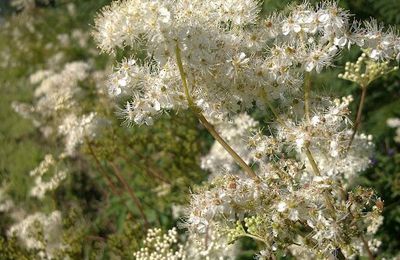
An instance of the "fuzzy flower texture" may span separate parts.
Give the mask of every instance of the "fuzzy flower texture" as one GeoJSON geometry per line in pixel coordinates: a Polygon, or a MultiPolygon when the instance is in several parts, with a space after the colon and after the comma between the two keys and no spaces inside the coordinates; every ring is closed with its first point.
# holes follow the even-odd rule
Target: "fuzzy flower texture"
{"type": "MultiPolygon", "coordinates": [[[[231,243],[241,237],[249,237],[264,244],[257,257],[267,260],[279,251],[304,259],[325,258],[334,255],[353,257],[360,255],[371,256],[377,251],[380,242],[373,237],[381,222],[382,201],[369,189],[357,188],[347,191],[353,177],[370,165],[368,158],[373,148],[372,137],[364,134],[353,134],[349,106],[353,97],[334,98],[319,96],[311,91],[311,78],[332,65],[343,50],[357,47],[363,50],[362,62],[367,58],[371,68],[386,68],[400,58],[400,39],[393,29],[385,30],[373,20],[364,22],[352,21],[348,12],[340,8],[336,2],[324,2],[314,7],[307,3],[288,7],[288,11],[262,16],[260,2],[252,0],[216,0],[210,1],[186,0],[168,1],[125,0],[115,2],[101,11],[96,20],[94,35],[100,49],[108,53],[113,53],[122,48],[134,49],[144,45],[147,58],[125,57],[109,78],[109,93],[123,103],[120,113],[128,125],[149,125],[164,112],[191,108],[202,122],[211,121],[219,134],[255,172],[254,176],[246,175],[225,150],[226,146],[215,143],[210,153],[203,158],[201,167],[212,172],[210,182],[193,194],[185,223],[191,233],[206,236],[210,226],[225,234],[231,243]],[[274,121],[265,125],[246,114],[249,110],[270,114],[274,121]]],[[[347,72],[344,78],[356,81],[359,77],[350,77],[347,72]]],[[[372,78],[361,82],[371,82],[376,75],[370,73],[372,78]]]]}

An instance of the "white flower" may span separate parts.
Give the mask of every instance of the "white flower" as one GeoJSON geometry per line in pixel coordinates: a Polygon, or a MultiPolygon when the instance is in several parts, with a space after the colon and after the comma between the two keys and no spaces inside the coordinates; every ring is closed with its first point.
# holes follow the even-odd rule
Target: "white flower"
{"type": "Polygon", "coordinates": [[[27,216],[20,222],[15,224],[9,228],[8,232],[8,236],[16,235],[16,236],[26,247],[30,249],[34,249],[43,250],[45,254],[45,258],[53,258],[55,253],[57,249],[62,249],[64,246],[61,240],[61,231],[62,223],[61,214],[59,211],[55,211],[50,214],[46,215],[40,212],[32,214],[27,216]],[[41,231],[46,242],[45,244],[41,241],[37,240],[37,233],[41,231]],[[35,224],[39,224],[40,228],[39,230],[36,229],[37,225],[35,224]]]}
{"type": "Polygon", "coordinates": [[[287,207],[287,206],[286,202],[282,201],[280,202],[279,202],[277,206],[277,210],[278,212],[282,212],[286,211],[287,207]]]}
{"type": "Polygon", "coordinates": [[[87,141],[91,141],[96,137],[100,124],[100,120],[96,117],[96,113],[92,112],[92,113],[78,117],[78,116],[74,114],[70,114],[65,117],[63,123],[59,125],[58,132],[61,136],[64,136],[65,146],[65,153],[69,156],[74,156],[76,153],[79,146],[87,141]]]}

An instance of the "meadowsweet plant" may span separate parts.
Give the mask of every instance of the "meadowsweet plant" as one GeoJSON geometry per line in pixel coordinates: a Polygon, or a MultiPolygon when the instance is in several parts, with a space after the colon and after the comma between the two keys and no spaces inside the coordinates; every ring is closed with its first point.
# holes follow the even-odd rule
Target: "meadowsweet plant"
{"type": "Polygon", "coordinates": [[[260,2],[251,0],[221,1],[161,1],[128,0],[114,2],[102,10],[97,18],[93,35],[102,51],[111,54],[125,48],[127,55],[116,67],[109,80],[109,93],[119,99],[122,105],[119,113],[128,125],[152,125],[157,117],[172,110],[180,111],[191,110],[216,141],[209,154],[202,159],[202,167],[214,173],[212,180],[193,193],[184,223],[190,233],[207,238],[211,226],[225,233],[230,243],[242,237],[249,237],[262,244],[258,257],[262,259],[274,258],[279,252],[302,258],[345,258],[363,255],[373,259],[381,243],[373,237],[382,221],[383,202],[369,189],[351,186],[353,177],[368,166],[370,153],[373,147],[371,136],[357,133],[358,118],[353,128],[350,118],[349,104],[353,101],[352,97],[324,97],[313,91],[313,78],[334,64],[341,52],[351,48],[360,48],[364,52],[356,64],[346,64],[346,72],[339,77],[356,82],[363,88],[378,77],[397,68],[392,64],[400,58],[400,39],[393,28],[386,30],[374,20],[362,22],[352,20],[350,14],[335,2],[323,2],[315,6],[305,3],[288,7],[288,11],[264,16],[260,15],[260,2]],[[256,110],[272,116],[272,122],[261,123],[242,113],[256,110]],[[145,46],[146,59],[129,55],[129,50],[138,45],[145,46]]]}

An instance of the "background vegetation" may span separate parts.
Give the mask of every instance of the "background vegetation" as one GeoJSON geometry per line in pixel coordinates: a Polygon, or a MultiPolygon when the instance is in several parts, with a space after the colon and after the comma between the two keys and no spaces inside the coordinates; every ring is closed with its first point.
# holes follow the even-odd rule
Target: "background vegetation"
{"type": "MultiPolygon", "coordinates": [[[[8,1],[0,1],[1,14],[0,47],[0,182],[7,185],[7,193],[23,208],[30,211],[40,210],[47,212],[58,209],[70,217],[65,221],[64,235],[74,246],[74,253],[77,258],[99,255],[106,259],[115,256],[129,260],[129,253],[136,250],[147,226],[158,226],[168,229],[176,224],[171,205],[184,205],[193,187],[207,178],[207,174],[198,167],[201,156],[205,154],[213,141],[189,112],[169,115],[155,123],[155,127],[110,128],[102,138],[82,147],[82,153],[86,155],[66,162],[71,170],[66,181],[48,198],[42,202],[28,197],[28,191],[32,181],[29,172],[39,164],[45,154],[61,150],[60,140],[46,140],[29,120],[24,119],[13,111],[11,105],[13,101],[31,102],[34,89],[29,81],[29,76],[37,70],[48,68],[50,59],[60,52],[64,53],[63,62],[90,60],[96,69],[105,69],[111,62],[95,50],[94,43],[89,39],[89,47],[82,47],[76,42],[60,48],[58,35],[70,34],[75,28],[89,33],[96,12],[110,0],[81,0],[71,1],[63,0],[49,5],[41,4],[30,10],[17,10],[9,5],[8,1]],[[124,192],[114,195],[102,171],[124,192]],[[141,202],[147,221],[143,221],[143,216],[132,198],[132,190],[141,202]],[[123,176],[131,190],[125,188],[116,175],[110,173],[116,170],[123,176]],[[53,48],[43,48],[51,42],[53,48]],[[118,155],[117,161],[108,161],[118,155]],[[76,12],[71,13],[72,3],[76,12]]],[[[400,117],[400,73],[396,72],[373,83],[369,90],[363,118],[362,131],[373,135],[376,146],[372,167],[362,174],[357,182],[374,189],[384,200],[384,223],[379,232],[382,241],[381,256],[395,257],[400,252],[400,146],[393,141],[394,130],[387,127],[386,120],[391,117],[400,117]]],[[[359,18],[375,17],[378,21],[395,26],[400,25],[400,0],[347,0],[339,2],[359,18]]],[[[359,98],[359,88],[346,81],[337,79],[337,75],[343,70],[345,64],[337,64],[332,70],[319,76],[313,83],[314,87],[334,96],[354,95],[353,112],[359,98]]],[[[35,252],[24,251],[15,240],[6,238],[6,230],[12,219],[0,212],[0,259],[35,259],[35,252]]],[[[295,1],[270,0],[264,3],[264,13],[283,8],[295,1]]],[[[359,53],[351,53],[344,60],[355,60],[359,53]]],[[[110,111],[114,126],[122,123],[110,111]]],[[[84,82],[85,87],[90,88],[92,83],[84,82]]]]}

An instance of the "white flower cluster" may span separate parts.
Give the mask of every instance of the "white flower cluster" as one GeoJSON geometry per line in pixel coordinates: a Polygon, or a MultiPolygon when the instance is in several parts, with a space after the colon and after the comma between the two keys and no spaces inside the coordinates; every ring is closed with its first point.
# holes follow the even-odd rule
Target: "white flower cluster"
{"type": "MultiPolygon", "coordinates": [[[[216,176],[207,188],[193,194],[186,223],[192,232],[203,233],[216,222],[229,229],[238,221],[242,221],[251,215],[263,219],[255,229],[258,237],[267,245],[262,254],[270,255],[277,249],[289,250],[293,254],[301,252],[293,250],[300,243],[303,254],[325,257],[333,252],[336,246],[341,245],[341,250],[348,256],[354,254],[366,254],[357,232],[352,231],[355,221],[367,231],[369,240],[377,230],[380,217],[378,207],[367,217],[356,217],[357,213],[362,211],[375,200],[365,191],[361,192],[364,196],[360,203],[342,196],[347,182],[352,179],[361,171],[367,168],[372,147],[371,137],[363,134],[357,134],[352,147],[347,146],[352,134],[350,130],[351,125],[347,117],[352,97],[346,97],[341,100],[323,100],[316,106],[309,123],[289,108],[286,114],[280,114],[280,123],[269,129],[271,135],[265,135],[260,131],[254,131],[258,124],[250,117],[242,115],[237,118],[249,121],[224,129],[227,142],[238,151],[244,151],[240,155],[255,163],[259,180],[246,177],[235,167],[232,159],[226,161],[225,172],[217,165],[210,168],[216,176]],[[306,155],[305,149],[314,155],[318,174],[314,172],[314,167],[306,155]],[[308,231],[299,238],[299,226],[308,231]],[[248,126],[252,127],[253,131],[241,131],[248,126]],[[238,133],[233,138],[229,139],[229,133],[238,133]]],[[[212,161],[222,157],[227,152],[223,150],[219,156],[213,147],[207,158],[212,161]]],[[[246,233],[237,236],[250,235],[246,233]]]]}
{"type": "Polygon", "coordinates": [[[89,114],[78,117],[74,114],[67,115],[61,125],[59,125],[58,131],[60,135],[64,136],[65,140],[65,154],[69,156],[73,156],[77,153],[77,148],[86,141],[91,141],[96,137],[96,133],[99,127],[100,122],[96,115],[95,111],[89,114]]]}
{"type": "Polygon", "coordinates": [[[45,137],[51,136],[55,131],[53,124],[57,125],[61,116],[68,111],[77,110],[77,101],[79,97],[80,88],[78,86],[79,82],[87,78],[88,74],[89,65],[83,62],[74,62],[70,63],[67,63],[63,69],[59,72],[52,70],[40,70],[30,76],[30,80],[31,84],[35,85],[39,84],[34,93],[35,100],[34,104],[29,104],[17,102],[13,102],[12,105],[13,109],[23,117],[32,121],[35,127],[39,128],[45,137]]]}
{"type": "MultiPolygon", "coordinates": [[[[368,167],[370,162],[369,158],[372,154],[372,136],[363,134],[356,134],[354,144],[349,150],[347,146],[352,133],[349,127],[351,123],[347,117],[349,113],[348,107],[353,98],[349,96],[341,99],[337,99],[332,102],[328,100],[322,102],[323,107],[316,108],[311,120],[312,129],[306,119],[301,120],[297,113],[293,113],[294,107],[290,108],[290,112],[282,123],[276,125],[276,129],[270,128],[273,133],[265,136],[257,127],[261,125],[247,114],[242,114],[235,118],[232,123],[227,122],[223,124],[217,125],[218,130],[231,147],[248,163],[262,164],[271,160],[277,159],[276,155],[281,154],[283,149],[287,152],[294,150],[299,154],[299,163],[305,165],[309,173],[309,178],[313,177],[312,168],[303,152],[306,146],[312,151],[319,168],[325,177],[344,178],[349,180],[368,167]]],[[[212,172],[211,178],[224,171],[235,172],[238,168],[235,162],[219,143],[215,142],[207,155],[202,158],[202,168],[212,172]]],[[[302,177],[306,181],[305,176],[302,177]]]]}
{"type": "Polygon", "coordinates": [[[308,72],[315,71],[319,72],[325,67],[331,65],[340,50],[355,43],[361,47],[369,49],[373,59],[393,59],[400,51],[400,39],[392,31],[384,32],[374,21],[365,23],[364,27],[351,23],[347,12],[338,7],[335,2],[326,2],[315,8],[306,3],[292,8],[288,15],[274,14],[264,18],[258,17],[259,9],[258,2],[253,0],[208,2],[181,0],[173,3],[166,1],[128,0],[130,1],[116,1],[102,10],[96,21],[96,30],[94,34],[99,46],[103,51],[112,52],[118,47],[134,46],[144,39],[149,61],[140,64],[133,58],[125,59],[111,77],[110,92],[116,95],[123,93],[131,97],[132,101],[128,102],[123,113],[127,121],[137,124],[150,124],[155,116],[164,110],[186,108],[187,104],[180,82],[180,74],[184,74],[188,83],[188,87],[196,105],[210,116],[251,108],[255,104],[262,109],[268,101],[285,98],[285,93],[290,93],[298,89],[302,82],[301,70],[308,72]],[[184,72],[178,73],[177,59],[181,59],[184,72]]]}
{"type": "Polygon", "coordinates": [[[384,26],[379,24],[375,19],[370,21],[364,22],[364,28],[358,30],[358,36],[362,42],[361,42],[360,46],[368,50],[368,54],[372,59],[379,60],[389,60],[394,58],[398,61],[400,61],[400,42],[399,38],[395,29],[391,28],[385,30],[384,26]]]}
{"type": "Polygon", "coordinates": [[[365,249],[358,246],[362,243],[355,225],[369,231],[364,235],[369,242],[379,226],[380,210],[375,206],[373,211],[368,213],[368,217],[364,216],[365,208],[376,203],[371,191],[362,191],[358,194],[347,199],[342,197],[343,187],[338,183],[324,177],[316,177],[306,183],[301,179],[304,174],[304,167],[291,160],[284,160],[277,166],[271,165],[258,182],[248,178],[229,175],[214,179],[210,189],[193,195],[186,223],[191,232],[203,234],[209,226],[216,223],[229,230],[236,230],[235,226],[253,216],[258,221],[244,228],[240,226],[241,233],[234,233],[231,239],[248,236],[264,243],[263,253],[271,256],[277,249],[285,251],[290,250],[292,245],[300,245],[303,251],[321,258],[327,258],[338,246],[347,257],[354,255],[366,255],[365,249]]]}
{"type": "Polygon", "coordinates": [[[87,48],[90,48],[89,44],[90,36],[89,34],[79,29],[73,29],[70,34],[58,34],[57,38],[60,44],[63,48],[67,48],[72,45],[72,42],[75,42],[80,48],[84,49],[88,49],[89,54],[92,50],[87,48]]]}
{"type": "Polygon", "coordinates": [[[52,155],[48,153],[44,159],[39,165],[39,166],[30,172],[30,176],[35,178],[34,181],[34,185],[31,189],[30,194],[31,196],[36,197],[40,199],[43,199],[47,191],[51,191],[56,189],[59,185],[67,176],[66,170],[62,169],[57,169],[56,164],[57,163],[52,155]],[[54,169],[54,172],[51,177],[45,176],[52,169],[54,169]]]}
{"type": "MultiPolygon", "coordinates": [[[[170,63],[166,65],[160,70],[156,69],[150,64],[139,66],[135,59],[125,59],[117,69],[115,73],[111,75],[109,90],[110,94],[125,96],[133,96],[137,98],[127,102],[125,106],[120,112],[121,116],[125,119],[127,124],[145,124],[149,125],[153,123],[153,117],[163,111],[160,109],[167,109],[178,108],[184,100],[184,95],[179,89],[179,77],[175,65],[170,63]],[[173,91],[169,90],[170,86],[175,86],[173,91]]],[[[182,106],[186,107],[186,103],[182,106]]]]}
{"type": "Polygon", "coordinates": [[[22,241],[28,249],[34,249],[39,250],[38,257],[41,259],[52,259],[54,254],[56,250],[60,249],[63,245],[61,243],[61,237],[60,232],[62,223],[61,214],[59,211],[55,211],[48,215],[41,213],[35,213],[26,217],[21,221],[19,223],[15,224],[9,228],[8,233],[9,236],[15,236],[22,241]]]}
{"type": "Polygon", "coordinates": [[[230,239],[247,236],[264,243],[265,247],[259,255],[269,258],[278,250],[296,252],[316,258],[326,258],[332,254],[341,253],[348,257],[373,253],[379,243],[372,239],[379,222],[382,207],[380,200],[368,189],[358,188],[351,192],[345,190],[351,178],[368,166],[372,144],[370,136],[358,134],[348,118],[351,96],[338,99],[317,96],[311,89],[312,77],[333,64],[341,51],[356,45],[366,51],[357,64],[347,66],[347,70],[361,75],[353,77],[348,73],[342,77],[352,80],[365,80],[369,82],[384,73],[390,72],[390,61],[400,58],[400,38],[392,29],[385,31],[374,21],[362,23],[350,20],[351,15],[335,2],[325,2],[314,7],[307,3],[291,6],[288,11],[261,17],[259,2],[254,0],[216,0],[211,2],[196,0],[159,1],[141,0],[115,1],[97,16],[94,36],[103,51],[111,53],[120,48],[142,45],[147,53],[146,61],[139,61],[138,57],[125,58],[110,77],[109,93],[129,101],[121,112],[128,124],[151,124],[156,116],[164,111],[191,108],[202,123],[221,145],[214,144],[209,155],[203,158],[202,167],[211,171],[215,177],[212,182],[193,194],[186,223],[190,231],[196,234],[206,234],[209,227],[216,226],[228,230],[230,239]],[[253,110],[264,112],[270,110],[275,119],[266,129],[256,130],[259,124],[246,115],[236,115],[253,110]],[[206,120],[218,122],[216,129],[206,120]],[[291,250],[294,244],[302,250],[291,250]],[[234,162],[241,166],[242,170],[234,166],[234,162]],[[365,61],[367,73],[363,73],[365,61]],[[232,157],[228,157],[222,146],[232,157]]]}
{"type": "Polygon", "coordinates": [[[363,52],[360,56],[355,63],[346,62],[345,69],[345,74],[339,74],[338,77],[347,80],[357,83],[361,88],[365,88],[373,81],[382,76],[395,70],[398,70],[398,66],[392,67],[389,61],[380,62],[368,56],[366,52],[363,52]]]}
{"type": "Polygon", "coordinates": [[[142,260],[184,260],[188,259],[199,260],[212,260],[216,259],[221,260],[226,260],[235,259],[235,245],[227,245],[226,237],[219,232],[216,227],[210,226],[205,235],[191,234],[188,237],[180,239],[178,234],[176,228],[170,229],[167,233],[163,233],[161,229],[149,229],[146,238],[143,242],[143,247],[138,251],[133,254],[135,259],[142,260]]]}
{"type": "Polygon", "coordinates": [[[64,141],[64,150],[56,161],[52,155],[46,155],[44,159],[39,166],[30,172],[30,176],[34,177],[33,185],[30,191],[31,196],[43,199],[45,195],[48,191],[55,190],[67,176],[67,170],[64,168],[59,168],[58,164],[67,157],[72,157],[76,156],[80,145],[88,141],[92,141],[97,134],[101,121],[94,112],[81,115],[83,107],[80,106],[80,94],[82,91],[78,84],[90,76],[89,72],[90,66],[84,62],[72,62],[65,64],[61,71],[51,70],[41,70],[31,75],[30,80],[31,84],[35,85],[39,85],[35,90],[34,95],[35,99],[33,104],[14,102],[11,104],[15,111],[25,118],[32,120],[34,126],[38,127],[44,136],[48,138],[55,136],[62,136],[64,141]]]}
{"type": "Polygon", "coordinates": [[[203,260],[233,260],[237,258],[238,245],[233,243],[229,244],[226,235],[218,229],[218,227],[210,225],[204,234],[199,234],[193,233],[189,235],[186,239],[184,248],[186,256],[186,259],[203,260]]]}
{"type": "Polygon", "coordinates": [[[306,118],[296,120],[296,114],[290,118],[290,117],[277,126],[276,138],[278,139],[276,143],[286,145],[288,149],[295,149],[300,156],[302,161],[308,168],[311,176],[313,171],[308,159],[303,150],[310,149],[323,175],[330,177],[344,177],[349,180],[357,173],[367,168],[373,145],[371,141],[373,136],[357,135],[354,142],[357,143],[349,149],[348,144],[352,134],[350,129],[351,123],[348,117],[350,111],[348,107],[353,98],[350,96],[331,101],[328,99],[322,99],[320,103],[315,105],[309,122],[306,118]]]}
{"type": "Polygon", "coordinates": [[[258,207],[262,208],[263,206],[258,201],[259,196],[264,196],[268,187],[265,185],[258,186],[253,179],[245,178],[241,178],[231,175],[225,174],[218,178],[215,178],[212,182],[216,187],[197,194],[193,194],[187,220],[188,227],[197,233],[206,233],[208,228],[216,218],[222,216],[230,221],[234,221],[236,217],[243,218],[250,208],[253,209],[258,207]]]}
{"type": "Polygon", "coordinates": [[[395,128],[396,130],[396,134],[395,139],[394,137],[395,142],[400,143],[400,119],[398,118],[389,118],[387,121],[387,125],[392,128],[395,128]]]}
{"type": "MultiPolygon", "coordinates": [[[[58,72],[54,70],[40,70],[30,76],[30,81],[32,85],[40,84],[35,90],[35,101],[33,105],[23,103],[15,102],[12,105],[15,111],[25,118],[31,119],[34,125],[39,128],[45,137],[55,136],[55,134],[64,137],[65,147],[63,156],[75,156],[80,145],[95,137],[102,122],[95,112],[83,114],[81,103],[84,95],[83,91],[79,84],[82,80],[92,79],[92,74],[89,73],[90,65],[84,62],[77,61],[65,64],[62,70],[58,72]]],[[[98,70],[93,76],[96,83],[103,80],[98,70]]],[[[96,90],[101,94],[102,88],[96,90]]]]}
{"type": "Polygon", "coordinates": [[[84,80],[88,75],[89,65],[83,62],[74,62],[66,64],[63,70],[58,73],[51,71],[39,71],[32,75],[30,79],[32,84],[40,84],[36,89],[34,94],[37,99],[37,102],[35,107],[37,112],[38,112],[45,116],[51,116],[57,114],[57,112],[69,109],[76,104],[76,96],[79,91],[78,82],[84,80]]]}
{"type": "Polygon", "coordinates": [[[12,0],[10,3],[11,6],[19,10],[26,10],[33,9],[36,5],[35,0],[12,0]]]}
{"type": "Polygon", "coordinates": [[[176,229],[169,230],[167,234],[163,234],[161,229],[155,228],[157,229],[149,229],[146,238],[143,242],[144,244],[140,251],[134,253],[133,256],[138,260],[157,260],[161,259],[170,260],[174,260],[183,259],[184,255],[183,250],[183,246],[178,243],[178,234],[176,229]],[[176,244],[176,249],[172,248],[176,244]]]}

